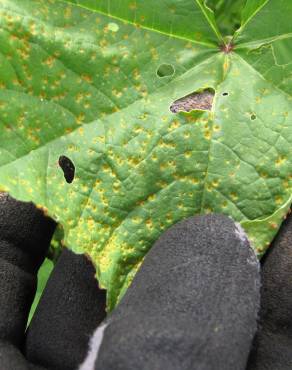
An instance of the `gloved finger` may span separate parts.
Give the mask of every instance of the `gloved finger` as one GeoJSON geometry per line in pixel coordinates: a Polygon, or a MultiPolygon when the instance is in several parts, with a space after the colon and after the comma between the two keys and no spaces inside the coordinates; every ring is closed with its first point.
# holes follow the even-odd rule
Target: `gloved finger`
{"type": "Polygon", "coordinates": [[[105,302],[106,298],[105,291],[99,289],[97,281],[95,278],[95,269],[89,260],[83,255],[76,255],[68,250],[64,250],[57,263],[49,279],[33,318],[30,324],[27,334],[25,349],[27,359],[31,362],[51,369],[70,370],[77,368],[85,356],[87,350],[89,339],[95,329],[105,317],[105,302]]]}
{"type": "Polygon", "coordinates": [[[101,327],[97,329],[91,343],[91,349],[81,368],[83,370],[159,370],[163,369],[174,370],[205,369],[212,370],[240,370],[245,369],[252,340],[256,330],[256,321],[259,304],[260,275],[258,261],[245,236],[244,232],[227,217],[218,214],[191,218],[177,224],[164,233],[151,249],[127,292],[119,305],[101,327]]]}
{"type": "Polygon", "coordinates": [[[48,370],[38,366],[31,364],[29,364],[19,349],[10,343],[2,341],[0,341],[0,369],[3,370],[48,370]]]}
{"type": "Polygon", "coordinates": [[[262,272],[261,307],[258,332],[254,342],[249,361],[248,370],[292,370],[292,218],[290,215],[283,224],[266,257],[264,258],[262,272]]]}
{"type": "Polygon", "coordinates": [[[35,294],[37,279],[37,270],[43,261],[56,225],[55,222],[47,217],[31,203],[18,202],[6,194],[0,192],[0,341],[7,342],[19,347],[20,348],[23,342],[25,329],[29,310],[35,294]]]}

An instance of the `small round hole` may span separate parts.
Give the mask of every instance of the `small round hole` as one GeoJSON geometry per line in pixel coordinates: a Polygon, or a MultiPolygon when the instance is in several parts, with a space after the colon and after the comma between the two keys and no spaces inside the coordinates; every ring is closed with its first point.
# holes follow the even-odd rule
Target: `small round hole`
{"type": "Polygon", "coordinates": [[[228,92],[224,92],[223,94],[222,92],[222,96],[228,96],[230,94],[228,92]]]}
{"type": "Polygon", "coordinates": [[[170,64],[161,64],[158,68],[156,74],[157,72],[157,76],[161,78],[162,77],[169,77],[173,75],[174,75],[175,71],[174,67],[170,64]]]}
{"type": "Polygon", "coordinates": [[[252,120],[254,120],[258,117],[254,114],[251,114],[250,119],[252,120]]]}

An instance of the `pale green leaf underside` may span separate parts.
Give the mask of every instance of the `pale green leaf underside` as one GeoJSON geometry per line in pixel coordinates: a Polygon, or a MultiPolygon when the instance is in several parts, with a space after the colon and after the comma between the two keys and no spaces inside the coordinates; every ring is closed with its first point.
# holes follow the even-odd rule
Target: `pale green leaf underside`
{"type": "MultiPolygon", "coordinates": [[[[278,86],[288,75],[282,71],[281,81],[268,72],[268,66],[278,68],[268,54],[274,44],[259,50],[256,56],[243,48],[227,55],[219,51],[220,35],[214,29],[212,14],[200,1],[163,1],[162,17],[153,21],[153,7],[145,7],[145,14],[139,13],[148,2],[119,0],[106,14],[106,1],[82,1],[82,6],[101,4],[102,8],[91,11],[59,1],[25,0],[0,0],[0,187],[19,199],[34,201],[64,226],[66,244],[75,251],[88,254],[95,264],[100,285],[108,289],[108,305],[111,310],[123,294],[152,244],[163,231],[179,220],[200,213],[217,212],[227,214],[244,226],[257,252],[263,254],[275,234],[290,206],[291,178],[292,111],[290,92],[278,86]],[[202,88],[213,88],[216,92],[212,111],[172,114],[169,109],[173,101],[202,88]],[[72,184],[67,184],[57,163],[60,155],[67,155],[75,163],[76,175],[72,184]],[[155,72],[164,63],[172,65],[176,71],[173,76],[159,78],[155,72]],[[136,26],[131,6],[147,25],[136,26]],[[182,18],[194,28],[181,27],[182,18]],[[198,24],[203,25],[199,41],[198,37],[198,24]],[[256,63],[262,56],[266,65],[256,63]],[[174,26],[170,35],[168,27],[170,23],[174,26]]],[[[281,44],[281,61],[287,57],[281,44]]]]}

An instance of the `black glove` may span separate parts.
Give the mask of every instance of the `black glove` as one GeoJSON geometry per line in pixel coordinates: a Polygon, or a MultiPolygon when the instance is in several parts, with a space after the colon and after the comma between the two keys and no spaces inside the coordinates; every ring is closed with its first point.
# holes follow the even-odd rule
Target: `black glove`
{"type": "Polygon", "coordinates": [[[247,370],[292,370],[292,216],[290,215],[283,224],[267,255],[263,258],[261,278],[262,282],[261,293],[261,308],[259,317],[258,330],[250,356],[247,370]]]}
{"type": "MultiPolygon", "coordinates": [[[[259,265],[242,231],[227,217],[218,215],[194,217],[180,223],[170,229],[156,242],[117,309],[105,319],[105,292],[98,288],[91,263],[83,256],[77,256],[66,250],[62,254],[49,281],[28,331],[24,334],[27,315],[35,290],[36,271],[43,259],[55,226],[54,222],[44,216],[30,204],[16,202],[10,198],[2,196],[0,204],[1,213],[0,228],[0,270],[4,277],[0,282],[0,322],[1,328],[0,369],[76,369],[83,363],[81,370],[138,369],[165,370],[217,369],[227,370],[245,369],[251,345],[256,329],[256,322],[259,305],[259,265]],[[90,345],[89,340],[94,332],[90,345]]],[[[290,224],[286,223],[264,263],[263,306],[258,334],[247,369],[290,369],[292,354],[287,350],[283,359],[281,346],[289,342],[289,332],[281,333],[283,322],[266,313],[275,302],[270,281],[276,282],[281,288],[281,280],[271,276],[275,273],[268,267],[276,257],[279,268],[289,256],[276,251],[288,247],[288,241],[284,239],[290,224]],[[265,338],[272,337],[270,327],[272,322],[274,330],[273,335],[281,335],[282,340],[271,358],[271,343],[265,338]]],[[[282,306],[289,301],[288,272],[282,280],[287,287],[276,297],[282,306]]]]}

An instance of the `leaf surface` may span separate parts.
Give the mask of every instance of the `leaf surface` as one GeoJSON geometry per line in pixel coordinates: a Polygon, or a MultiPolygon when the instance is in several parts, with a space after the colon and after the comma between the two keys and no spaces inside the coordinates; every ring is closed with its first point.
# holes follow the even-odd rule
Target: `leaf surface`
{"type": "Polygon", "coordinates": [[[109,0],[99,0],[98,2],[94,0],[64,0],[66,1],[97,12],[119,20],[123,20],[134,25],[139,25],[139,27],[165,34],[169,37],[175,37],[195,41],[196,43],[209,44],[217,44],[218,39],[222,39],[214,18],[213,12],[204,4],[204,0],[171,0],[158,2],[155,0],[142,1],[122,0],[117,0],[113,3],[109,0]]]}
{"type": "Polygon", "coordinates": [[[232,36],[236,30],[240,27],[241,17],[241,13],[244,6],[247,0],[207,0],[207,5],[212,8],[215,14],[216,20],[219,28],[223,35],[232,36]]]}
{"type": "Polygon", "coordinates": [[[292,34],[291,20],[292,2],[288,0],[248,0],[243,13],[242,26],[237,33],[237,42],[243,44],[247,44],[247,46],[260,46],[266,43],[285,38],[291,38],[292,34]]]}
{"type": "Polygon", "coordinates": [[[203,1],[178,0],[154,1],[73,1],[69,2],[33,0],[0,0],[0,187],[18,199],[34,201],[63,226],[66,245],[76,252],[87,254],[95,264],[100,285],[108,289],[108,306],[111,310],[121,298],[154,241],[172,224],[192,215],[213,212],[226,214],[242,224],[258,254],[262,255],[275,235],[291,203],[291,177],[292,111],[289,80],[290,64],[285,64],[289,55],[286,44],[276,44],[281,38],[263,32],[257,48],[251,28],[266,7],[257,2],[257,9],[248,4],[244,14],[253,14],[245,19],[234,39],[236,43],[233,51],[224,46],[212,12],[203,1]],[[204,91],[216,93],[210,108],[188,112],[171,111],[174,102],[204,91]],[[273,54],[277,49],[277,64],[273,54]]]}

